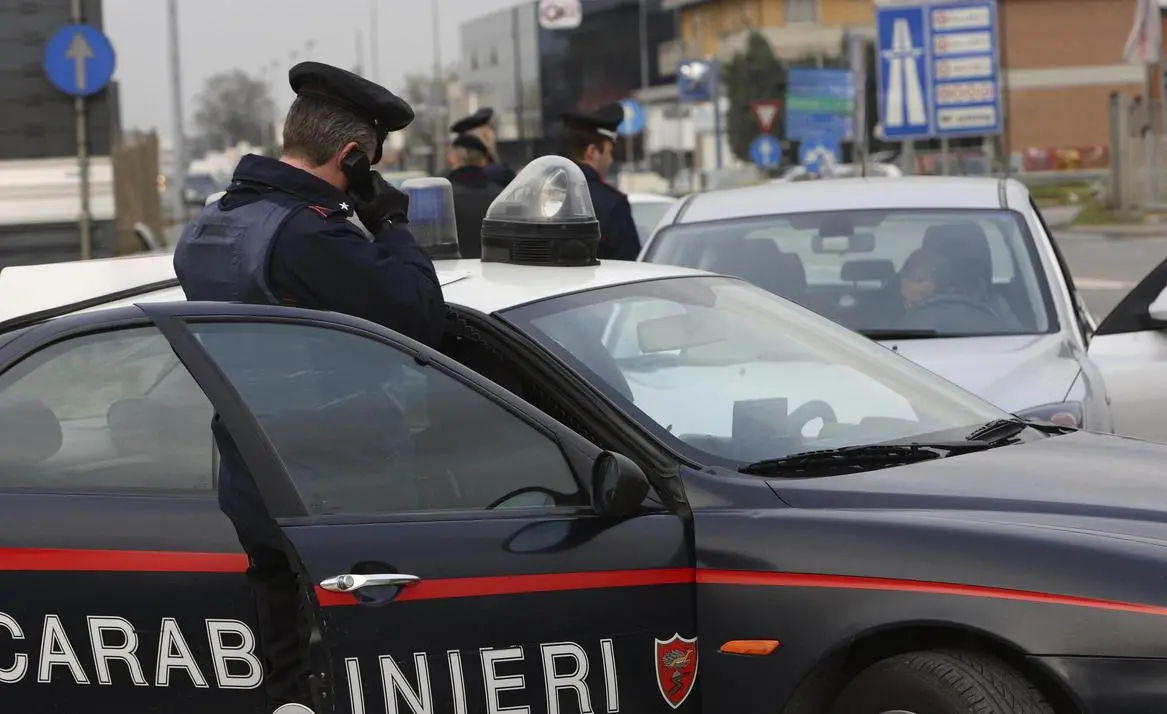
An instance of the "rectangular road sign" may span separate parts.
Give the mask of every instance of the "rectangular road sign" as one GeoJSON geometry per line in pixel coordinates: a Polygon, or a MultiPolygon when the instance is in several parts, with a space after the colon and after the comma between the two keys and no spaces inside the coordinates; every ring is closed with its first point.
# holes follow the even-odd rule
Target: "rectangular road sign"
{"type": "Polygon", "coordinates": [[[788,139],[801,140],[823,135],[838,137],[849,141],[853,132],[853,115],[855,100],[855,86],[854,75],[850,70],[836,69],[792,68],[788,70],[785,105],[786,135],[788,139]]]}
{"type": "Polygon", "coordinates": [[[997,135],[1002,131],[997,0],[935,0],[931,2],[878,2],[876,9],[880,119],[885,137],[891,141],[952,137],[997,135]]]}

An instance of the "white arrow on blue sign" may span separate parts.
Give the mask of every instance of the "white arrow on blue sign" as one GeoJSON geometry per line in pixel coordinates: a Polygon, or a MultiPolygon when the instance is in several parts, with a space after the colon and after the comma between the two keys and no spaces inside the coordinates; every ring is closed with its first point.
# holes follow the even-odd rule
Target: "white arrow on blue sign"
{"type": "Polygon", "coordinates": [[[618,134],[622,136],[634,135],[643,131],[645,126],[645,113],[643,107],[639,102],[629,99],[619,101],[624,113],[624,119],[617,128],[618,134]]]}
{"type": "Polygon", "coordinates": [[[116,63],[116,57],[111,41],[99,30],[87,24],[76,24],[63,27],[54,34],[44,46],[43,67],[50,82],[61,91],[71,96],[80,97],[91,95],[103,89],[113,76],[116,63]]]}
{"type": "Polygon", "coordinates": [[[800,143],[799,156],[800,162],[807,170],[817,173],[821,172],[825,164],[837,164],[841,156],[841,143],[837,136],[823,135],[813,138],[805,139],[800,143]]]}
{"type": "Polygon", "coordinates": [[[780,141],[770,134],[763,134],[756,137],[751,143],[749,150],[749,154],[752,162],[762,168],[775,168],[781,163],[782,151],[780,141]]]}

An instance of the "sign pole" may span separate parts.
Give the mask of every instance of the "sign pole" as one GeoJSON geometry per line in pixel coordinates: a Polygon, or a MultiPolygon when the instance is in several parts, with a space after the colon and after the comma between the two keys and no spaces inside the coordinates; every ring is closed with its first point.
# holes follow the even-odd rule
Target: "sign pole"
{"type": "Polygon", "coordinates": [[[717,65],[711,82],[713,87],[712,95],[716,157],[716,168],[720,171],[723,167],[722,130],[721,108],[720,101],[721,96],[720,77],[721,68],[717,65]]]}
{"type": "MultiPolygon", "coordinates": [[[[91,259],[92,241],[91,225],[87,118],[86,98],[77,95],[74,99],[74,108],[76,127],[77,157],[79,174],[80,200],[79,230],[80,234],[80,256],[82,260],[91,259]]],[[[84,21],[81,0],[71,0],[71,19],[76,24],[80,24],[84,21]]],[[[78,72],[83,74],[85,57],[80,54],[76,59],[80,68],[78,72]]]]}

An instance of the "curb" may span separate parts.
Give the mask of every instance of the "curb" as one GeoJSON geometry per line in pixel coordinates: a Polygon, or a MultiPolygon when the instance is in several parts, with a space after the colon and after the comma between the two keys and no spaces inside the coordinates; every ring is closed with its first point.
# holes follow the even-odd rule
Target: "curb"
{"type": "Polygon", "coordinates": [[[1051,229],[1055,229],[1059,232],[1066,233],[1101,235],[1107,238],[1140,238],[1167,237],[1167,226],[1158,224],[1143,224],[1125,225],[1120,224],[1116,225],[1070,225],[1059,227],[1051,225],[1051,229]]]}

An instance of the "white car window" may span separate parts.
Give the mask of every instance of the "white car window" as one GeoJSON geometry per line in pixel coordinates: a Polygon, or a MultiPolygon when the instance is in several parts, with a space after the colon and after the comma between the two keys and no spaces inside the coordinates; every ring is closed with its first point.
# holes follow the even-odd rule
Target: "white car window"
{"type": "Polygon", "coordinates": [[[666,226],[652,242],[645,261],[693,267],[742,278],[811,309],[836,322],[868,335],[911,332],[915,336],[976,336],[1049,333],[1057,330],[1057,317],[1033,239],[1019,213],[1002,210],[942,210],[900,209],[881,211],[845,211],[756,217],[666,226]]]}

